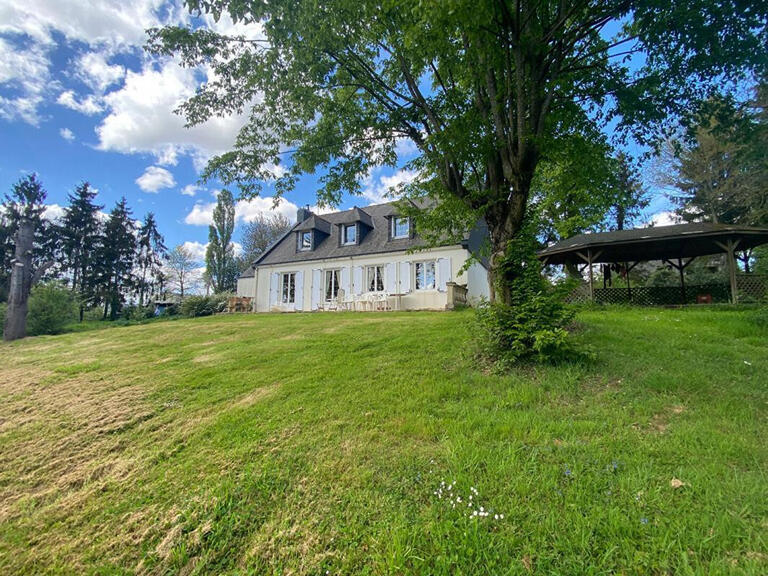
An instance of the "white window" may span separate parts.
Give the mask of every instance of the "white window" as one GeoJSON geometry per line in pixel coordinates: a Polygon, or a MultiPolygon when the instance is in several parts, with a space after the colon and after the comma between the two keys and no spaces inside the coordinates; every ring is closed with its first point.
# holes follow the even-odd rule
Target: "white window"
{"type": "Polygon", "coordinates": [[[368,266],[366,269],[367,287],[367,291],[372,292],[380,292],[384,290],[384,266],[379,265],[377,266],[368,266]]]}
{"type": "Polygon", "coordinates": [[[428,290],[435,289],[435,261],[428,261],[424,262],[417,262],[415,265],[415,286],[417,290],[428,290]]]}
{"type": "Polygon", "coordinates": [[[405,217],[393,217],[391,221],[392,223],[392,231],[391,235],[393,239],[407,238],[410,234],[410,222],[409,218],[405,217]]]}
{"type": "Polygon", "coordinates": [[[343,226],[343,232],[342,243],[346,245],[347,244],[355,244],[357,235],[357,228],[356,224],[349,224],[343,226]]]}
{"type": "Polygon", "coordinates": [[[312,231],[307,231],[305,232],[299,232],[299,251],[305,251],[312,249],[312,231]]]}
{"type": "Polygon", "coordinates": [[[331,301],[337,298],[340,285],[340,270],[336,269],[337,270],[325,270],[325,301],[331,301]]]}
{"type": "Polygon", "coordinates": [[[291,272],[292,273],[283,273],[281,276],[281,302],[284,304],[291,304],[295,303],[295,273],[291,272]]]}

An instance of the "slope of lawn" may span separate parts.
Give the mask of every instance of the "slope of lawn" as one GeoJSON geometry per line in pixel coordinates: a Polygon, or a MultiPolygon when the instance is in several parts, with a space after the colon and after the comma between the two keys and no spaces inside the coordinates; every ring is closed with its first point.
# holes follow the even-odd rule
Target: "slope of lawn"
{"type": "Polygon", "coordinates": [[[503,377],[474,368],[467,344],[472,326],[472,312],[222,316],[38,338],[0,346],[0,574],[663,574],[768,574],[768,336],[748,318],[755,311],[616,309],[581,312],[576,340],[596,354],[592,363],[523,369],[503,377]]]}

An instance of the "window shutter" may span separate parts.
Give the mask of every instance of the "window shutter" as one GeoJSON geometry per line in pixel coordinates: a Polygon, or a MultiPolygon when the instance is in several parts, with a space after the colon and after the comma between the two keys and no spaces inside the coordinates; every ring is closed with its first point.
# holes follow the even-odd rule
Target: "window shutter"
{"type": "Polygon", "coordinates": [[[272,273],[270,280],[270,297],[269,302],[271,307],[276,305],[278,301],[278,291],[279,273],[272,273]]]}
{"type": "Polygon", "coordinates": [[[317,310],[322,299],[323,289],[323,284],[322,271],[319,269],[314,269],[312,272],[311,303],[311,310],[317,310]]]}
{"type": "Polygon", "coordinates": [[[295,275],[295,284],[294,305],[294,309],[299,311],[303,309],[303,299],[304,291],[303,272],[298,270],[295,275]]]}
{"type": "Polygon", "coordinates": [[[361,294],[363,291],[363,268],[359,266],[354,268],[353,285],[353,290],[355,294],[361,294]]]}
{"type": "Polygon", "coordinates": [[[340,288],[344,291],[345,296],[351,295],[350,276],[350,271],[349,267],[343,267],[341,270],[340,288]]]}
{"type": "Polygon", "coordinates": [[[440,291],[446,291],[446,283],[451,281],[450,258],[439,258],[436,263],[436,279],[437,289],[440,291]]]}
{"type": "Polygon", "coordinates": [[[411,292],[411,281],[410,262],[400,262],[400,287],[399,292],[403,294],[411,292]]]}
{"type": "Polygon", "coordinates": [[[386,265],[385,276],[385,291],[389,293],[395,293],[397,288],[396,283],[396,263],[391,262],[386,265]]]}

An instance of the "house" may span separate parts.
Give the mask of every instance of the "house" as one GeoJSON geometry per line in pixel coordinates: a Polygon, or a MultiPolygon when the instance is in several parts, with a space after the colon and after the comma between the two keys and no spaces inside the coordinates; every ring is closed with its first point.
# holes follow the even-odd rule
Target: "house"
{"type": "Polygon", "coordinates": [[[253,298],[255,311],[311,311],[340,307],[356,308],[357,303],[376,302],[378,307],[394,309],[447,309],[460,302],[474,303],[490,294],[486,264],[479,258],[474,260],[465,271],[464,267],[471,254],[478,254],[487,236],[487,227],[478,226],[460,243],[412,251],[424,246],[410,219],[400,215],[392,202],[320,215],[312,213],[308,208],[299,208],[297,215],[297,223],[238,278],[237,295],[253,298]]]}

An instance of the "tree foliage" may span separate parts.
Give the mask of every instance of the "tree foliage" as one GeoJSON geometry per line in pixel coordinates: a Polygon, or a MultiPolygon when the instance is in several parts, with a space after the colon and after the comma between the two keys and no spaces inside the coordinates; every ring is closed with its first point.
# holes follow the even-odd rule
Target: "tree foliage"
{"type": "Polygon", "coordinates": [[[102,235],[102,225],[99,219],[99,211],[104,207],[95,203],[96,192],[88,182],[81,182],[68,197],[69,204],[64,210],[64,215],[60,226],[62,251],[65,271],[69,274],[72,290],[78,293],[81,321],[85,306],[94,302],[98,280],[98,268],[97,257],[102,235]]]}
{"type": "Polygon", "coordinates": [[[410,166],[421,173],[416,193],[455,202],[448,213],[469,222],[484,216],[490,230],[492,279],[502,300],[510,301],[509,279],[500,274],[507,247],[523,223],[537,167],[555,141],[582,128],[599,129],[609,123],[645,142],[673,117],[687,116],[697,101],[723,87],[723,77],[738,80],[760,63],[767,21],[758,1],[713,0],[580,0],[568,2],[549,0],[419,2],[358,0],[293,1],[188,0],[189,10],[219,18],[225,13],[239,24],[262,27],[263,38],[228,37],[206,29],[167,28],[151,31],[149,49],[158,54],[177,54],[186,66],[208,66],[215,78],[179,108],[193,126],[218,115],[251,110],[250,121],[242,130],[233,149],[213,159],[203,175],[238,184],[246,195],[259,192],[260,180],[276,178],[277,195],[293,188],[301,174],[321,170],[319,200],[336,205],[344,192],[361,193],[361,180],[375,166],[397,164],[397,143],[408,138],[421,153],[410,166]],[[630,68],[625,57],[639,52],[644,54],[643,64],[630,68]],[[285,172],[273,170],[288,155],[285,172]],[[457,213],[456,205],[472,216],[457,213]]]}
{"type": "Polygon", "coordinates": [[[162,281],[162,269],[163,259],[167,251],[162,234],[158,230],[154,214],[150,212],[145,215],[144,220],[138,230],[137,241],[136,268],[137,267],[136,287],[139,297],[139,307],[143,307],[145,303],[145,298],[158,292],[162,281]]]}
{"type": "Polygon", "coordinates": [[[195,279],[195,273],[199,264],[195,260],[191,252],[184,245],[177,245],[174,249],[169,252],[166,261],[166,267],[168,280],[169,284],[177,290],[181,298],[184,298],[185,293],[189,291],[195,279]]]}
{"type": "Polygon", "coordinates": [[[235,209],[233,195],[226,189],[219,193],[216,206],[213,212],[213,221],[209,228],[209,241],[206,251],[206,275],[216,293],[234,290],[238,273],[238,266],[234,251],[232,240],[235,224],[235,209]]]}
{"type": "Polygon", "coordinates": [[[279,213],[268,215],[261,213],[252,220],[244,224],[241,236],[241,241],[243,249],[243,254],[241,259],[244,268],[250,267],[257,258],[267,250],[270,246],[284,235],[291,228],[291,221],[286,217],[279,213]]]}
{"type": "Polygon", "coordinates": [[[135,227],[131,211],[128,207],[125,197],[122,197],[111,211],[104,227],[103,241],[99,249],[98,259],[99,267],[99,287],[104,303],[104,318],[109,314],[110,319],[114,320],[117,316],[128,292],[133,288],[135,281],[133,271],[136,254],[136,246],[135,227]]]}

